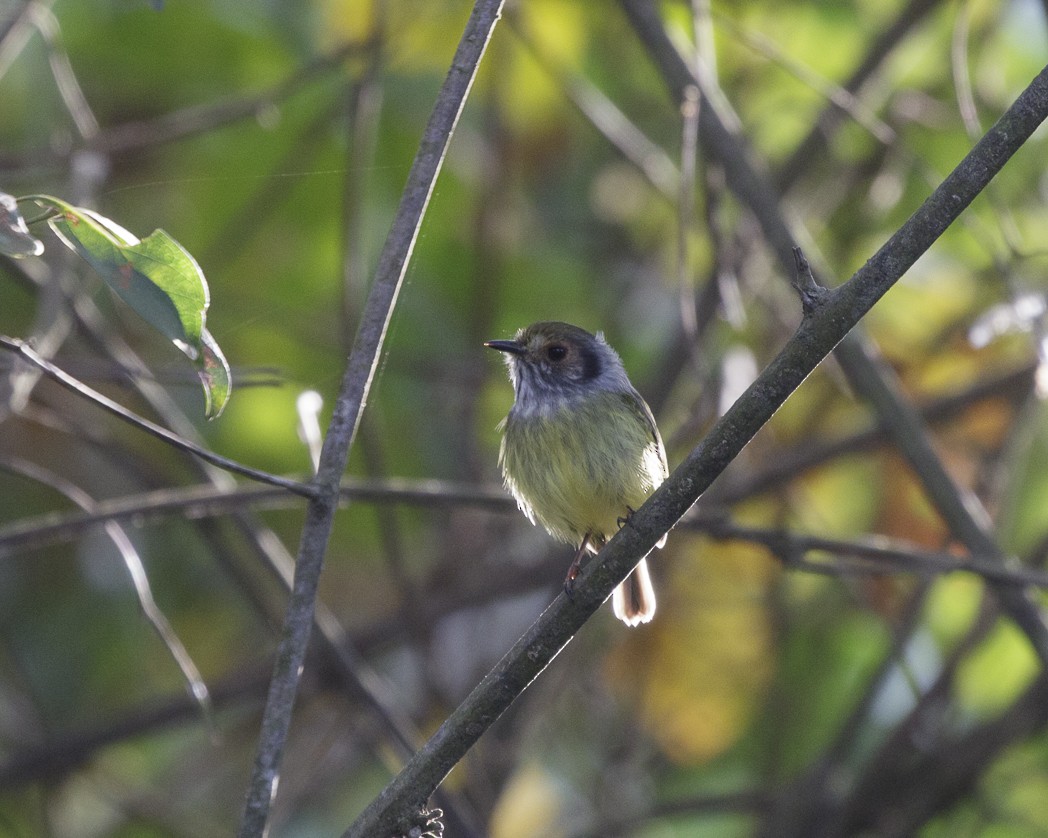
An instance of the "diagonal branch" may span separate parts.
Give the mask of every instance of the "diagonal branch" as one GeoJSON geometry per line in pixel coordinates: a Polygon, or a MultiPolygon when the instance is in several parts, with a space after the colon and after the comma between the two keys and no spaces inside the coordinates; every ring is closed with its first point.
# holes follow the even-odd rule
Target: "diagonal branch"
{"type": "MultiPolygon", "coordinates": [[[[857,329],[838,345],[834,355],[851,384],[870,403],[913,468],[928,495],[953,534],[973,553],[1004,558],[994,539],[987,514],[973,494],[956,484],[945,469],[920,418],[901,394],[900,388],[879,362],[872,344],[857,329]]],[[[854,297],[854,304],[870,307],[885,291],[884,277],[905,271],[923,250],[920,246],[924,232],[939,229],[938,235],[975,196],[960,187],[976,182],[989,183],[988,169],[995,171],[1018,146],[987,142],[995,132],[1008,133],[1012,121],[1024,122],[1041,103],[1036,92],[1043,71],[1009,110],[920,210],[929,214],[926,223],[914,230],[908,222],[877,255],[885,254],[882,266],[868,263],[859,274],[872,269],[885,276],[870,284],[850,282],[839,291],[854,297]]],[[[796,237],[784,216],[774,187],[751,160],[743,139],[730,130],[713,107],[703,107],[700,116],[700,136],[712,155],[723,162],[730,186],[757,219],[772,250],[786,272],[793,272],[796,237]]],[[[655,5],[648,0],[620,0],[623,10],[653,57],[676,101],[682,101],[694,77],[667,35],[655,5]]],[[[1048,664],[1048,627],[1037,606],[1025,592],[1008,586],[994,588],[1007,614],[1022,628],[1044,664],[1048,664]]]]}
{"type": "Polygon", "coordinates": [[[239,831],[240,838],[255,838],[265,831],[311,629],[319,579],[339,497],[339,484],[379,359],[384,338],[435,182],[479,65],[502,8],[503,0],[477,0],[423,135],[396,214],[377,265],[375,278],[361,317],[361,321],[345,371],[314,482],[316,494],[309,504],[301,538],[292,590],[263,718],[257,754],[239,831]]]}
{"type": "Polygon", "coordinates": [[[872,307],[956,219],[1048,115],[1048,71],[1047,67],[927,200],[849,282],[831,292],[808,314],[779,354],[711,430],[707,436],[586,568],[571,603],[561,594],[461,704],[403,770],[363,812],[345,834],[345,838],[374,838],[393,834],[417,812],[444,777],[497,718],[557,654],[664,533],[671,529],[792,393],[872,307]]]}
{"type": "Polygon", "coordinates": [[[309,485],[247,466],[217,454],[192,441],[140,416],[85,384],[50,362],[22,340],[0,335],[0,349],[11,352],[39,369],[47,376],[65,388],[95,404],[129,424],[136,427],[178,449],[191,454],[226,471],[242,475],[256,481],[279,487],[294,494],[309,497],[313,491],[309,485]]]}

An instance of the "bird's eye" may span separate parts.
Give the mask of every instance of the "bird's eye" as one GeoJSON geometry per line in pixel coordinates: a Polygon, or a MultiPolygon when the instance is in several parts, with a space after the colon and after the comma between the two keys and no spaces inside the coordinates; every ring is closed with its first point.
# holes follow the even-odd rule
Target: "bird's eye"
{"type": "Polygon", "coordinates": [[[558,362],[564,359],[567,354],[567,349],[565,346],[558,344],[553,344],[546,349],[546,354],[549,359],[554,362],[558,362]]]}

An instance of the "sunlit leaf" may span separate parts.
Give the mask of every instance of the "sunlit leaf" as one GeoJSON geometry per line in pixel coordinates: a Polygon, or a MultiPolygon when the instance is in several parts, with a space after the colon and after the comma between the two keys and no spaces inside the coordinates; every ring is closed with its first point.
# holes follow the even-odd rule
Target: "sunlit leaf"
{"type": "Polygon", "coordinates": [[[562,821],[565,791],[564,787],[539,764],[530,761],[519,768],[504,788],[494,809],[490,825],[492,838],[508,838],[525,835],[558,835],[557,825],[562,821]]]}
{"type": "Polygon", "coordinates": [[[158,230],[142,241],[116,225],[88,211],[68,210],[48,222],[67,245],[89,262],[115,292],[144,319],[173,341],[190,346],[198,344],[208,300],[206,285],[194,260],[165,232],[158,230]]]}
{"type": "Polygon", "coordinates": [[[960,699],[966,707],[977,713],[987,715],[1001,711],[1012,703],[1037,675],[1039,668],[1037,658],[1028,640],[1013,623],[1000,622],[994,628],[986,640],[960,665],[957,678],[957,691],[960,699]]]}
{"type": "Polygon", "coordinates": [[[30,234],[24,219],[19,211],[14,197],[6,193],[0,192],[0,253],[14,257],[36,256],[41,254],[44,248],[42,242],[30,234]]]}
{"type": "Polygon", "coordinates": [[[96,270],[114,292],[144,319],[173,342],[195,365],[204,388],[207,417],[213,418],[220,414],[228,399],[231,387],[230,370],[221,350],[205,328],[206,312],[209,302],[209,292],[205,277],[195,259],[165,231],[157,230],[141,240],[113,221],[90,210],[74,207],[50,196],[33,196],[35,201],[58,210],[48,221],[58,237],[96,270]]]}

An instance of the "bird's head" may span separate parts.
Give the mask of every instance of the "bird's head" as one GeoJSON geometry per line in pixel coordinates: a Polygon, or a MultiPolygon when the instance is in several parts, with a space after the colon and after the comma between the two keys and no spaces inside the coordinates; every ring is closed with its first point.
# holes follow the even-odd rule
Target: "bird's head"
{"type": "Polygon", "coordinates": [[[533,324],[518,331],[513,340],[490,340],[483,345],[504,353],[516,399],[515,409],[527,413],[548,413],[574,400],[601,391],[629,391],[631,387],[620,358],[599,333],[595,335],[571,324],[553,321],[545,321],[533,324]]]}

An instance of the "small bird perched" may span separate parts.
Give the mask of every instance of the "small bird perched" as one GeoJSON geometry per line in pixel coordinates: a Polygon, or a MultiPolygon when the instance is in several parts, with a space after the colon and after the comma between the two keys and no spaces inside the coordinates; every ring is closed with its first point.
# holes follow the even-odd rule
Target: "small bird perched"
{"type": "MultiPolygon", "coordinates": [[[[505,421],[499,460],[506,486],[530,520],[541,524],[552,536],[578,547],[564,586],[569,594],[586,551],[596,553],[628,518],[666,478],[668,471],[665,450],[650,408],[629,381],[620,358],[602,336],[563,322],[539,322],[518,331],[513,340],[490,340],[483,345],[504,353],[516,399],[505,421]]],[[[653,619],[655,599],[646,561],[643,557],[628,578],[617,587],[613,595],[613,613],[630,627],[653,619]]]]}

